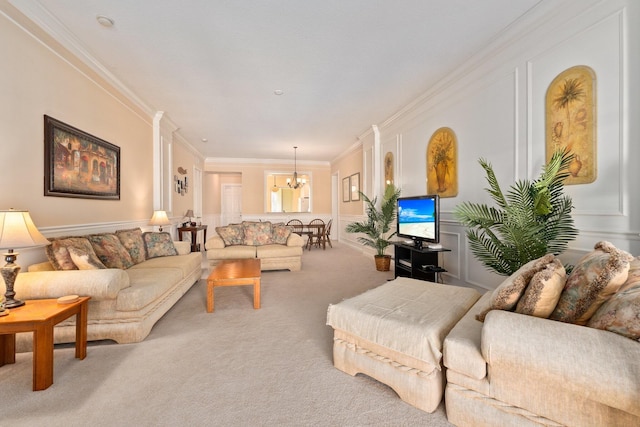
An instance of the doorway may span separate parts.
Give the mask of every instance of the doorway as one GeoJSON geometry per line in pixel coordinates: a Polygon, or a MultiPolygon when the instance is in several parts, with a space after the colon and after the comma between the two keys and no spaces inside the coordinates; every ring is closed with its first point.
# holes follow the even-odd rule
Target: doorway
{"type": "Polygon", "coordinates": [[[242,184],[223,184],[221,187],[221,226],[225,226],[231,223],[240,223],[242,220],[242,184]]]}

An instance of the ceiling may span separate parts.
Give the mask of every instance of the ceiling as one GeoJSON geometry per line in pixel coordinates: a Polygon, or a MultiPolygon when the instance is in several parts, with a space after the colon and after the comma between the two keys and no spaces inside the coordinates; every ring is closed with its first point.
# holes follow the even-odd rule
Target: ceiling
{"type": "Polygon", "coordinates": [[[187,0],[8,0],[63,45],[81,53],[81,59],[132,95],[149,111],[163,111],[178,128],[178,133],[206,157],[290,159],[296,145],[298,160],[331,161],[354,144],[374,124],[380,124],[453,71],[541,0],[187,0]],[[106,28],[96,21],[97,14],[113,19],[114,25],[106,28]]]}

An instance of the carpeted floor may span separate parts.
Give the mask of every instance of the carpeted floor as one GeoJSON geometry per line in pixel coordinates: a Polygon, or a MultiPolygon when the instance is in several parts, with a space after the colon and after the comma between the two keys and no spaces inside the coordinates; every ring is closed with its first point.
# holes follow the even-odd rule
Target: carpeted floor
{"type": "Polygon", "coordinates": [[[350,376],[332,366],[332,329],[325,325],[327,306],[382,284],[393,277],[393,272],[376,272],[372,257],[336,243],[333,249],[304,251],[302,272],[262,272],[262,309],[252,309],[252,286],[216,288],[215,313],[206,313],[206,282],[201,280],[158,322],[146,340],[140,343],[120,345],[109,342],[90,343],[86,360],[75,360],[72,345],[57,346],[55,351],[54,384],[45,391],[31,392],[32,353],[17,354],[17,364],[0,367],[2,425],[23,426],[159,426],[178,425],[249,426],[448,426],[443,405],[433,414],[428,414],[405,403],[389,388],[364,375],[350,376]]]}

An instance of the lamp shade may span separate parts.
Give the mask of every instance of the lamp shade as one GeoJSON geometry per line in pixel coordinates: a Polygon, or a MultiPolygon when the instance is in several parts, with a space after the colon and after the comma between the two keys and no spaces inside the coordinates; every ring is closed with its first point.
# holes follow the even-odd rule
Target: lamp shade
{"type": "Polygon", "coordinates": [[[190,209],[185,213],[185,217],[189,217],[190,218],[195,216],[193,211],[194,210],[190,209]]]}
{"type": "Polygon", "coordinates": [[[155,211],[149,223],[149,225],[157,226],[170,225],[171,225],[171,223],[165,211],[163,210],[157,210],[159,211],[155,211]]]}
{"type": "Polygon", "coordinates": [[[44,246],[50,243],[37,229],[32,220],[28,211],[12,210],[4,210],[0,211],[0,249],[15,249],[44,246]]]}

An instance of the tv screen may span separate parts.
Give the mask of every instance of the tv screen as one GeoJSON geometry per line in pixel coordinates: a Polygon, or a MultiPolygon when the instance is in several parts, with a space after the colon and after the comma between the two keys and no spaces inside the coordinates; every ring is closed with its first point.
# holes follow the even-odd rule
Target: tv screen
{"type": "Polygon", "coordinates": [[[426,195],[422,196],[408,197],[399,198],[397,202],[397,236],[411,239],[415,241],[416,245],[421,246],[423,242],[433,243],[435,244],[439,243],[439,195],[426,195]]]}

